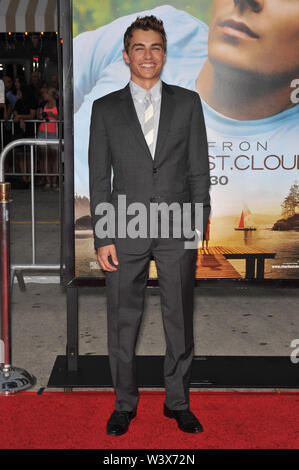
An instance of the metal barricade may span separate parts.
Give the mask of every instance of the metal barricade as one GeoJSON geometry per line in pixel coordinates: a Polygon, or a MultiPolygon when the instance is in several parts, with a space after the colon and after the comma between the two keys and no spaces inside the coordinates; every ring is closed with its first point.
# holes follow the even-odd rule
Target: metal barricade
{"type": "MultiPolygon", "coordinates": [[[[13,119],[7,120],[0,119],[0,152],[11,142],[15,141],[16,131],[16,125],[13,119]]],[[[11,166],[8,171],[5,172],[7,176],[30,176],[30,172],[28,171],[27,164],[26,149],[24,144],[23,153],[23,160],[21,165],[20,156],[19,154],[16,162],[15,147],[12,148],[12,159],[11,166]],[[18,171],[18,166],[23,166],[23,171],[18,171]]],[[[45,177],[50,175],[53,176],[58,176],[58,173],[48,173],[48,149],[46,146],[45,163],[45,171],[38,171],[38,158],[37,147],[34,147],[34,160],[35,176],[45,177]]],[[[40,125],[48,123],[46,120],[38,120],[25,120],[25,125],[32,126],[32,138],[38,139],[38,133],[40,125]]],[[[54,120],[50,123],[56,124],[57,128],[62,121],[54,120]]],[[[45,126],[45,139],[48,140],[48,135],[47,126],[45,126]]]]}
{"type": "Polygon", "coordinates": [[[3,149],[0,155],[0,224],[1,256],[1,316],[3,352],[3,358],[0,357],[0,393],[9,394],[24,390],[32,386],[36,380],[33,376],[23,369],[16,368],[11,365],[10,344],[10,303],[12,283],[14,278],[14,273],[18,270],[19,274],[22,270],[61,270],[61,265],[48,265],[36,263],[35,248],[35,222],[34,199],[34,146],[46,146],[50,144],[60,144],[59,139],[20,139],[12,142],[3,149]],[[11,150],[22,145],[30,146],[30,163],[31,187],[32,209],[32,264],[28,265],[10,265],[10,224],[9,205],[11,201],[10,194],[10,183],[5,182],[5,178],[4,169],[5,159],[11,150]]]}
{"type": "Polygon", "coordinates": [[[38,146],[57,145],[60,143],[59,139],[21,139],[10,142],[3,150],[0,155],[0,183],[4,183],[5,175],[4,169],[5,159],[11,150],[20,146],[30,146],[30,160],[31,192],[31,233],[32,255],[32,264],[11,264],[10,269],[10,283],[12,288],[15,276],[16,276],[21,290],[25,290],[25,286],[22,271],[60,271],[61,267],[60,265],[52,264],[40,264],[36,263],[36,234],[35,211],[34,182],[34,147],[38,146]]]}

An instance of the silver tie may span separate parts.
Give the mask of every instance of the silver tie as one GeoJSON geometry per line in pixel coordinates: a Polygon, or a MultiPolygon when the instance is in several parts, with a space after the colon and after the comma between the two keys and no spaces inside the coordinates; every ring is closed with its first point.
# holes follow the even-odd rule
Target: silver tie
{"type": "Polygon", "coordinates": [[[147,93],[145,97],[145,105],[144,126],[144,135],[150,151],[153,158],[154,150],[154,109],[150,93],[147,93]]]}

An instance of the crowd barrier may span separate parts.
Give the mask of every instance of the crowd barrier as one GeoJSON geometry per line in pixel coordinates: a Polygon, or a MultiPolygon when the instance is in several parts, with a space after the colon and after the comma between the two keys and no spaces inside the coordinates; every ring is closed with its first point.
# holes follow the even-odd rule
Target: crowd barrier
{"type": "Polygon", "coordinates": [[[48,264],[37,264],[36,259],[35,218],[34,172],[34,150],[37,146],[60,145],[60,139],[19,139],[11,142],[2,149],[0,156],[0,233],[1,246],[0,250],[1,264],[1,331],[3,350],[3,356],[0,360],[0,393],[5,394],[9,394],[24,390],[32,386],[35,382],[35,378],[25,370],[13,367],[11,364],[10,343],[10,307],[11,291],[15,273],[17,273],[19,282],[24,289],[24,284],[22,277],[22,270],[39,271],[60,271],[62,265],[48,264]],[[10,264],[10,214],[9,207],[12,202],[9,182],[5,182],[5,161],[10,152],[20,146],[30,147],[30,168],[31,190],[31,219],[32,231],[31,235],[32,241],[32,264],[10,264]]]}
{"type": "MultiPolygon", "coordinates": [[[[18,154],[16,155],[15,146],[11,150],[11,155],[5,161],[7,162],[5,172],[6,176],[30,176],[30,172],[27,163],[28,162],[26,144],[22,145],[18,145],[18,154]],[[22,166],[21,172],[20,170],[20,166],[22,166]]],[[[2,120],[0,122],[0,153],[10,143],[17,140],[19,141],[24,139],[17,138],[17,134],[16,125],[13,120],[2,120]]],[[[41,157],[38,153],[38,149],[36,145],[34,148],[34,175],[42,177],[45,176],[58,176],[58,173],[50,173],[48,170],[48,148],[46,145],[45,160],[45,171],[41,171],[41,157]]],[[[47,122],[46,120],[25,120],[25,126],[31,126],[32,136],[36,141],[38,138],[38,133],[40,125],[47,122]]],[[[47,125],[45,128],[45,140],[48,140],[47,125]]],[[[62,121],[51,121],[51,123],[57,123],[57,128],[62,121]]],[[[52,139],[51,142],[53,144],[52,139]]]]}

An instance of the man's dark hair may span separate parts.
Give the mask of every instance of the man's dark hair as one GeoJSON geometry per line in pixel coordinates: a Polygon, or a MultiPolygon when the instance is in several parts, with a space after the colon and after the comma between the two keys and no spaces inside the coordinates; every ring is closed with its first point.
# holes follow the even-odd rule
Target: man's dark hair
{"type": "Polygon", "coordinates": [[[140,29],[146,31],[150,30],[157,31],[161,35],[163,46],[164,51],[166,52],[167,44],[167,39],[162,20],[160,20],[153,15],[149,16],[137,17],[135,21],[128,27],[124,35],[124,47],[127,53],[128,53],[130,42],[132,38],[134,31],[140,29]]]}

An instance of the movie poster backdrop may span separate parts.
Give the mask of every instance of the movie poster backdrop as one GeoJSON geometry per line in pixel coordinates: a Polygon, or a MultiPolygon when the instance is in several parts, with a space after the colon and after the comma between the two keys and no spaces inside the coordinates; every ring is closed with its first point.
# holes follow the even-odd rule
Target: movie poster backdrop
{"type": "Polygon", "coordinates": [[[94,249],[89,205],[88,150],[90,118],[93,100],[126,86],[130,78],[129,69],[122,59],[123,36],[126,29],[137,17],[152,14],[163,20],[168,39],[167,57],[161,77],[163,81],[199,92],[202,101],[208,137],[211,178],[211,197],[212,205],[208,246],[203,249],[200,240],[197,272],[199,278],[231,278],[242,279],[246,277],[246,253],[255,253],[256,263],[260,263],[260,278],[299,279],[299,187],[298,183],[299,153],[299,6],[286,1],[282,17],[278,4],[284,1],[268,2],[267,7],[246,16],[251,19],[251,24],[236,22],[237,5],[233,0],[179,0],[166,2],[143,0],[73,0],[73,9],[75,193],[75,254],[76,276],[103,277],[94,249]],[[206,76],[215,77],[214,88],[207,85],[206,76]]]}

